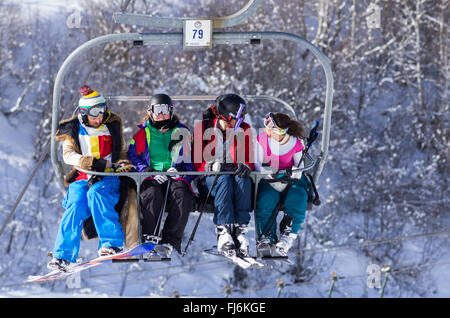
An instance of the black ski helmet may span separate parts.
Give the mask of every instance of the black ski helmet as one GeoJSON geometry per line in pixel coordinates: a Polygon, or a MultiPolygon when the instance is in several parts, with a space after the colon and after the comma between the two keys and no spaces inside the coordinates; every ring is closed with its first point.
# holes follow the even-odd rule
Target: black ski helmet
{"type": "Polygon", "coordinates": [[[231,93],[227,94],[221,95],[216,98],[216,105],[218,113],[228,120],[230,116],[236,118],[241,105],[245,105],[242,111],[242,115],[246,113],[246,103],[243,98],[236,94],[231,93]]]}
{"type": "Polygon", "coordinates": [[[151,97],[150,101],[149,106],[152,106],[158,104],[166,104],[170,106],[173,106],[173,103],[170,97],[166,94],[160,93],[161,94],[156,94],[151,97]]]}
{"type": "Polygon", "coordinates": [[[167,105],[168,107],[169,112],[170,116],[168,119],[163,120],[155,121],[151,115],[149,119],[150,121],[152,126],[158,129],[166,128],[170,126],[173,121],[174,117],[173,116],[173,103],[170,97],[166,94],[160,93],[161,94],[156,94],[152,96],[149,103],[147,107],[148,112],[153,113],[154,109],[152,108],[157,105],[167,105]]]}

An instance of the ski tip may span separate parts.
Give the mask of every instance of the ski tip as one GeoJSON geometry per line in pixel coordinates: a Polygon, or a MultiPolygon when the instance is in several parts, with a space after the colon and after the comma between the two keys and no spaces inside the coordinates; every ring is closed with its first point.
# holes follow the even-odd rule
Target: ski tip
{"type": "Polygon", "coordinates": [[[23,282],[26,283],[34,282],[40,278],[40,276],[35,276],[29,275],[31,276],[28,276],[26,280],[23,282]]]}
{"type": "Polygon", "coordinates": [[[31,275],[26,279],[24,283],[41,282],[56,279],[60,277],[58,276],[52,277],[58,273],[48,273],[50,274],[42,275],[31,275]]]}

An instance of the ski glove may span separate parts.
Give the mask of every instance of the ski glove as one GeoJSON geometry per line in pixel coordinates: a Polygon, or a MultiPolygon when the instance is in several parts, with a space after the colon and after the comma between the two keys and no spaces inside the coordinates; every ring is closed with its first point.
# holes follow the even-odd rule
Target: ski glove
{"type": "Polygon", "coordinates": [[[222,169],[222,163],[221,163],[217,161],[212,165],[212,171],[216,172],[220,172],[222,169]]]}
{"type": "Polygon", "coordinates": [[[294,178],[300,180],[302,177],[302,171],[293,171],[292,174],[292,178],[294,178]]]}
{"type": "MultiPolygon", "coordinates": [[[[172,167],[168,169],[167,172],[178,172],[178,170],[176,168],[172,167]]],[[[171,176],[170,177],[170,178],[175,179],[181,178],[180,177],[180,175],[173,175],[171,176]]]]}
{"type": "Polygon", "coordinates": [[[135,167],[135,166],[131,164],[127,164],[123,163],[118,165],[113,165],[115,172],[129,172],[136,168],[135,167]]]}
{"type": "Polygon", "coordinates": [[[249,166],[243,163],[239,163],[237,168],[236,171],[236,175],[241,178],[247,178],[250,176],[251,170],[249,166]]]}
{"type": "Polygon", "coordinates": [[[89,179],[87,183],[87,187],[89,188],[93,185],[99,181],[101,181],[103,178],[103,176],[96,175],[92,175],[89,179]]]}
{"type": "Polygon", "coordinates": [[[95,171],[100,172],[104,172],[108,164],[107,160],[106,160],[102,158],[96,159],[98,158],[94,158],[93,161],[92,166],[92,170],[95,171]]]}
{"type": "Polygon", "coordinates": [[[165,175],[156,175],[155,177],[154,175],[154,180],[155,180],[160,184],[162,184],[168,180],[168,177],[165,175]]]}
{"type": "Polygon", "coordinates": [[[270,166],[264,165],[262,165],[260,169],[260,171],[264,176],[264,178],[268,179],[272,179],[273,177],[272,178],[273,171],[270,166]]]}
{"type": "Polygon", "coordinates": [[[205,172],[220,172],[222,169],[222,163],[221,163],[217,161],[210,161],[205,164],[204,169],[205,172]]]}
{"type": "Polygon", "coordinates": [[[280,182],[277,182],[273,183],[269,183],[276,191],[281,192],[287,187],[287,184],[285,183],[280,182]]]}

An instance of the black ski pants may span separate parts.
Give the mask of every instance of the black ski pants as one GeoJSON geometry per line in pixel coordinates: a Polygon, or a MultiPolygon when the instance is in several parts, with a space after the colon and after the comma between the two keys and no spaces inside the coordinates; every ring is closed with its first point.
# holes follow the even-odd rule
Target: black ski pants
{"type": "MultiPolygon", "coordinates": [[[[188,219],[190,211],[192,211],[194,207],[195,198],[188,184],[182,180],[173,180],[171,182],[166,204],[166,210],[168,214],[163,226],[161,244],[168,243],[172,245],[174,249],[181,253],[181,242],[188,219]]],[[[140,194],[141,206],[141,212],[143,217],[142,224],[142,235],[158,235],[159,229],[155,230],[163,205],[168,183],[166,180],[162,185],[153,179],[148,179],[143,182],[140,194]]]]}

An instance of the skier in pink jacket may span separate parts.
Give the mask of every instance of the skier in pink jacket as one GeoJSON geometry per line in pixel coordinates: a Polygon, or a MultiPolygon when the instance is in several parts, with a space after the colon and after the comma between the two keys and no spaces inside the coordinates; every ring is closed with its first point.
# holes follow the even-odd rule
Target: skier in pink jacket
{"type": "MultiPolygon", "coordinates": [[[[260,182],[258,188],[256,215],[259,233],[258,251],[272,251],[276,254],[285,256],[296,238],[305,217],[307,207],[309,180],[299,172],[293,171],[292,178],[299,179],[288,188],[286,183],[278,182],[260,182]],[[276,223],[271,216],[280,199],[285,194],[283,212],[289,216],[290,224],[280,225],[280,238],[278,239],[276,233],[276,223]]],[[[301,122],[294,120],[282,113],[269,113],[264,121],[265,130],[257,136],[257,144],[255,148],[255,171],[270,171],[275,173],[281,170],[298,168],[304,147],[302,140],[306,138],[305,128],[301,122]]],[[[266,177],[272,179],[271,174],[266,177]]]]}

